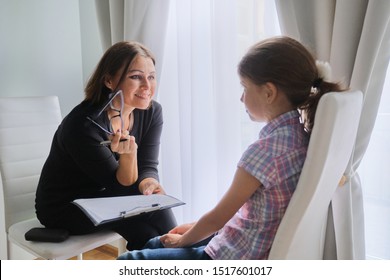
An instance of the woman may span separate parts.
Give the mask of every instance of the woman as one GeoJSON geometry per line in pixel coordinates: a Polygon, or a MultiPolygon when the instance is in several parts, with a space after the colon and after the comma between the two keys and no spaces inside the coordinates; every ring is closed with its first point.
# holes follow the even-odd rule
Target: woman
{"type": "Polygon", "coordinates": [[[160,139],[163,123],[162,110],[161,105],[152,99],[156,89],[156,79],[155,60],[151,52],[144,46],[135,42],[119,42],[105,52],[85,89],[85,99],[66,116],[55,133],[50,152],[42,171],[36,194],[36,214],[42,224],[50,228],[65,228],[72,234],[86,234],[105,228],[109,228],[119,233],[128,241],[127,249],[141,248],[148,239],[165,233],[177,224],[170,210],[159,211],[95,227],[89,219],[72,201],[79,198],[87,198],[160,193],[165,193],[160,183],[157,170],[160,139]]]}
{"type": "Polygon", "coordinates": [[[296,187],[305,158],[310,135],[318,102],[322,95],[330,91],[342,91],[341,87],[336,83],[329,82],[328,77],[318,68],[314,59],[308,50],[296,40],[286,37],[277,37],[265,40],[254,45],[242,59],[238,67],[238,73],[244,90],[241,99],[250,118],[254,121],[267,123],[260,132],[259,137],[243,154],[238,164],[237,169],[230,187],[215,207],[205,214],[195,223],[186,224],[176,227],[167,234],[150,240],[143,250],[137,250],[125,253],[118,259],[267,259],[275,234],[296,187]]]}

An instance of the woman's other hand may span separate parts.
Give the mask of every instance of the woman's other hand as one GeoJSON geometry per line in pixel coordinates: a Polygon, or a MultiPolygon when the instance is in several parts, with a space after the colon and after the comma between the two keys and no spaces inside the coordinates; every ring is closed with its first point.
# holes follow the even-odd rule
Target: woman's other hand
{"type": "Polygon", "coordinates": [[[142,194],[146,195],[155,194],[165,194],[165,192],[160,184],[156,179],[152,178],[146,178],[140,182],[139,186],[139,190],[142,194]]]}

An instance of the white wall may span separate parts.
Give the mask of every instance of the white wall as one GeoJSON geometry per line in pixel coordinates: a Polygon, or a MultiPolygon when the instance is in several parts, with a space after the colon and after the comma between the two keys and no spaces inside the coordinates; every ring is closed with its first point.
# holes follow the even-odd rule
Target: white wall
{"type": "Polygon", "coordinates": [[[80,18],[81,40],[81,45],[83,68],[83,80],[85,84],[86,82],[94,70],[101,57],[103,53],[102,46],[100,39],[99,31],[95,8],[95,0],[79,0],[80,12],[80,18]]]}
{"type": "Polygon", "coordinates": [[[24,96],[59,95],[63,115],[67,114],[71,109],[83,99],[83,92],[84,84],[101,55],[101,48],[99,40],[94,7],[94,0],[64,0],[0,0],[0,83],[1,87],[0,96],[24,96]],[[83,15],[80,19],[80,10],[83,15]]]}
{"type": "MultiPolygon", "coordinates": [[[[0,96],[28,96],[55,95],[59,96],[63,117],[84,98],[83,90],[85,82],[90,75],[101,56],[102,52],[95,13],[94,0],[0,0],[0,96]]],[[[12,245],[10,251],[13,259],[29,259],[34,257],[12,245]]],[[[4,251],[1,247],[0,257],[4,258],[4,251]]],[[[0,198],[0,207],[3,207],[3,200],[0,198]]],[[[1,238],[5,238],[1,228],[1,238]]]]}

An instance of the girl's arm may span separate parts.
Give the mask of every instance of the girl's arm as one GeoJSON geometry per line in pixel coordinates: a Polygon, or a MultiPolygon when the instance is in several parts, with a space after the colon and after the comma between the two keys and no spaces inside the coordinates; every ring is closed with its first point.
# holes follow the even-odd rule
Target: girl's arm
{"type": "Polygon", "coordinates": [[[159,238],[165,247],[185,247],[198,242],[208,237],[223,227],[261,185],[261,184],[258,180],[243,169],[244,168],[239,167],[236,172],[232,183],[229,189],[225,194],[217,205],[210,211],[201,217],[198,222],[194,224],[194,226],[182,235],[178,234],[167,234],[159,238]]]}

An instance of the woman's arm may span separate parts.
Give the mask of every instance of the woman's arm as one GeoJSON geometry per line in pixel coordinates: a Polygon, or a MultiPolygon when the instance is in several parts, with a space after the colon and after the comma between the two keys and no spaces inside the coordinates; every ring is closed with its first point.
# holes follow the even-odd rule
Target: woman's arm
{"type": "Polygon", "coordinates": [[[117,167],[116,175],[117,179],[120,184],[125,186],[129,186],[133,184],[137,181],[138,177],[137,154],[137,145],[133,136],[126,135],[127,141],[119,142],[121,135],[115,135],[112,139],[111,146],[111,150],[119,154],[118,169],[117,167]]]}
{"type": "Polygon", "coordinates": [[[161,237],[161,241],[165,247],[185,247],[198,242],[208,237],[223,227],[243,205],[261,185],[261,184],[258,180],[243,169],[239,167],[236,172],[232,183],[229,189],[216,206],[210,211],[201,217],[197,223],[182,235],[178,234],[167,234],[161,237]]]}

